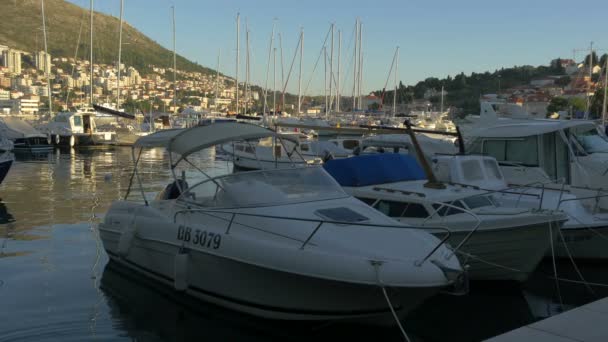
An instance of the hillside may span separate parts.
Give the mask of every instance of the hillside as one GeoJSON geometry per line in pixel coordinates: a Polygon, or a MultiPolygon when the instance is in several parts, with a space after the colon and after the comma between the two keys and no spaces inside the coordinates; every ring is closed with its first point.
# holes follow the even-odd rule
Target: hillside
{"type": "MultiPolygon", "coordinates": [[[[88,59],[89,49],[89,11],[80,7],[62,0],[45,0],[48,40],[48,49],[52,56],[74,57],[80,31],[81,37],[78,53],[79,59],[88,59]]],[[[5,45],[28,52],[43,50],[42,20],[40,0],[0,0],[0,6],[2,14],[0,21],[0,45],[5,45]]],[[[128,66],[133,66],[145,75],[149,70],[148,65],[152,64],[161,67],[172,67],[172,51],[164,48],[125,22],[123,26],[123,40],[122,61],[128,66]]],[[[96,12],[94,19],[94,63],[110,64],[116,62],[118,51],[118,33],[119,22],[117,18],[96,12]]],[[[195,71],[207,74],[216,72],[192,62],[183,57],[178,55],[177,60],[177,69],[187,71],[195,71]]]]}

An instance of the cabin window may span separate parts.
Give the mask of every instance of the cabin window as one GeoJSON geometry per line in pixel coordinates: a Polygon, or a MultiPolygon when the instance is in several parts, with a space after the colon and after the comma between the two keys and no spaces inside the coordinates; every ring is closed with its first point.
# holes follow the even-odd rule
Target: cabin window
{"type": "Polygon", "coordinates": [[[588,154],[592,153],[601,152],[608,152],[608,143],[605,137],[599,134],[598,130],[594,127],[580,127],[572,128],[571,132],[584,150],[588,154]]]}
{"type": "Polygon", "coordinates": [[[359,141],[357,140],[344,140],[343,143],[343,147],[346,149],[353,149],[359,146],[359,141]]]}
{"type": "Polygon", "coordinates": [[[532,136],[519,139],[507,140],[485,140],[484,142],[483,153],[492,156],[498,160],[496,161],[505,161],[517,164],[521,164],[527,166],[539,166],[538,155],[538,140],[536,136],[532,136]]]}
{"type": "Polygon", "coordinates": [[[244,150],[246,150],[244,151],[251,154],[255,154],[255,148],[252,146],[246,145],[244,150]]]}
{"type": "Polygon", "coordinates": [[[302,151],[309,151],[309,145],[307,144],[304,144],[300,145],[301,152],[302,151]]]}
{"type": "Polygon", "coordinates": [[[390,217],[402,217],[421,218],[425,218],[429,216],[428,211],[424,207],[424,206],[418,203],[400,202],[394,201],[380,200],[374,207],[379,211],[386,215],[390,217]]]}
{"type": "Polygon", "coordinates": [[[466,160],[461,163],[464,179],[467,181],[474,181],[483,180],[484,178],[483,172],[480,163],[476,160],[466,160]]]}
{"type": "Polygon", "coordinates": [[[73,116],[73,122],[74,126],[82,126],[82,118],[79,116],[73,116]]]}
{"type": "Polygon", "coordinates": [[[453,201],[445,204],[447,204],[452,205],[450,206],[442,205],[437,203],[433,204],[433,208],[436,210],[438,215],[441,216],[448,216],[462,213],[465,211],[458,209],[459,208],[465,209],[464,204],[459,200],[455,201],[453,201]]]}
{"type": "Polygon", "coordinates": [[[502,176],[499,169],[498,165],[495,161],[486,159],[484,159],[483,162],[485,168],[490,176],[496,179],[502,179],[502,176]]]}
{"type": "Polygon", "coordinates": [[[374,206],[373,205],[377,200],[372,198],[368,198],[358,197],[356,198],[370,206],[374,206]]]}
{"type": "Polygon", "coordinates": [[[469,209],[474,209],[482,207],[491,206],[495,205],[494,204],[491,199],[487,196],[473,196],[463,199],[463,200],[466,205],[469,209]]]}
{"type": "Polygon", "coordinates": [[[368,218],[348,208],[344,207],[336,207],[338,208],[321,209],[314,211],[317,215],[332,221],[346,222],[353,223],[361,222],[369,220],[368,218]]]}
{"type": "Polygon", "coordinates": [[[492,156],[499,161],[506,161],[506,142],[503,140],[486,140],[483,145],[483,149],[482,153],[492,156]]]}
{"type": "Polygon", "coordinates": [[[241,145],[237,145],[236,148],[237,151],[244,151],[244,147],[241,145]]]}
{"type": "Polygon", "coordinates": [[[557,132],[550,133],[542,135],[543,161],[543,169],[552,180],[561,179],[569,180],[569,155],[568,146],[557,132]]]}

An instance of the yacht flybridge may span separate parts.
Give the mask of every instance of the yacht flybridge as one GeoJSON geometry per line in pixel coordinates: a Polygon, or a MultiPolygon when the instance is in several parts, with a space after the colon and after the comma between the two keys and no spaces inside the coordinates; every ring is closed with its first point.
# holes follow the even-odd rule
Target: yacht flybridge
{"type": "Polygon", "coordinates": [[[401,225],[343,192],[339,185],[320,167],[307,167],[244,172],[211,177],[193,163],[198,151],[231,141],[253,141],[267,137],[281,139],[275,132],[258,126],[238,123],[225,123],[180,130],[161,131],[139,139],[133,146],[135,167],[133,178],[141,185],[141,177],[137,170],[138,159],[136,149],[163,147],[169,151],[171,169],[174,179],[155,199],[149,199],[142,187],[143,202],[121,201],[114,202],[99,227],[101,239],[110,258],[120,264],[192,296],[232,309],[262,317],[293,320],[371,319],[375,322],[394,319],[408,312],[439,291],[446,289],[456,291],[465,278],[459,262],[444,244],[449,233],[441,240],[421,229],[401,225]],[[184,177],[193,170],[179,174],[181,165],[191,165],[203,175],[204,179],[195,182],[184,177]]]}

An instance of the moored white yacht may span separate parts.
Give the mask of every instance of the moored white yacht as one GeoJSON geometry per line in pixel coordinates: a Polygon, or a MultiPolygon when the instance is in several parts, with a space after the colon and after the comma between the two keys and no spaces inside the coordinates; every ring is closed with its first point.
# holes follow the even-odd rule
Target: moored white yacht
{"type": "Polygon", "coordinates": [[[498,118],[490,103],[482,103],[482,115],[471,124],[463,126],[463,134],[466,141],[466,149],[467,153],[488,155],[494,157],[499,163],[506,179],[509,184],[522,185],[537,183],[551,188],[568,190],[580,198],[590,198],[582,203],[592,208],[598,206],[602,209],[608,209],[608,192],[603,189],[608,189],[608,139],[604,133],[594,122],[586,120],[566,120],[498,118]]]}
{"type": "MultiPolygon", "coordinates": [[[[141,185],[135,148],[164,147],[169,151],[171,171],[175,179],[151,201],[141,189],[144,202],[120,201],[114,202],[99,227],[101,239],[110,258],[117,263],[194,297],[249,314],[275,319],[304,320],[370,319],[391,322],[394,313],[400,317],[440,290],[460,284],[463,280],[462,268],[441,240],[424,231],[401,225],[343,192],[339,185],[320,167],[290,168],[236,173],[196,180],[178,176],[182,165],[190,164],[200,150],[231,141],[245,141],[265,138],[282,139],[277,133],[258,126],[238,123],[226,123],[181,130],[161,131],[139,139],[134,146],[133,154],[136,165],[133,178],[141,185]]],[[[195,167],[205,176],[205,171],[195,167]]]]}
{"type": "Polygon", "coordinates": [[[221,145],[221,150],[230,157],[235,167],[240,170],[257,170],[299,167],[309,165],[321,165],[322,159],[314,155],[309,143],[305,143],[305,147],[308,151],[301,151],[299,139],[296,135],[288,135],[283,135],[281,140],[271,138],[261,139],[260,141],[234,142],[226,143],[221,145]],[[305,154],[302,152],[307,152],[310,154],[305,154]]]}
{"type": "Polygon", "coordinates": [[[452,234],[449,241],[464,265],[468,263],[470,278],[480,280],[507,280],[524,281],[536,267],[550,245],[549,233],[552,228],[558,229],[565,218],[563,212],[544,210],[534,210],[500,205],[485,191],[463,186],[445,184],[427,181],[424,172],[413,157],[399,153],[384,153],[357,156],[352,158],[331,160],[325,163],[324,167],[342,186],[346,192],[363,201],[383,213],[403,223],[414,226],[437,227],[444,227],[450,230],[452,234]]]}
{"type": "Polygon", "coordinates": [[[81,146],[104,145],[113,144],[116,140],[116,133],[113,131],[98,131],[95,121],[96,112],[91,108],[82,108],[75,112],[61,112],[56,114],[49,123],[39,128],[40,130],[51,138],[53,144],[67,146],[81,146]]]}
{"type": "Polygon", "coordinates": [[[532,184],[528,186],[509,186],[495,158],[489,156],[475,155],[437,155],[432,158],[433,162],[433,170],[439,180],[446,182],[470,185],[482,190],[490,191],[493,198],[504,205],[517,207],[551,209],[558,209],[563,211],[568,215],[568,219],[561,228],[561,236],[556,234],[554,250],[549,250],[546,255],[564,258],[571,257],[578,259],[608,259],[608,213],[594,211],[583,205],[582,200],[566,190],[556,190],[532,184]]]}

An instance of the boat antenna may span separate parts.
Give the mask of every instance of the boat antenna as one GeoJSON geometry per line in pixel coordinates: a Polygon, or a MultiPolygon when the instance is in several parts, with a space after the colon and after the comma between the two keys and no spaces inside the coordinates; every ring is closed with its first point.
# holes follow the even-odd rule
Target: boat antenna
{"type": "Polygon", "coordinates": [[[456,126],[457,139],[459,151],[460,156],[461,155],[465,155],[465,149],[464,142],[461,131],[459,126],[456,126]]]}
{"type": "Polygon", "coordinates": [[[405,120],[404,124],[406,125],[408,133],[415,150],[417,158],[423,169],[427,177],[428,181],[423,186],[427,188],[440,189],[445,189],[445,185],[437,180],[431,168],[426,159],[418,142],[409,120],[405,120]]]}

